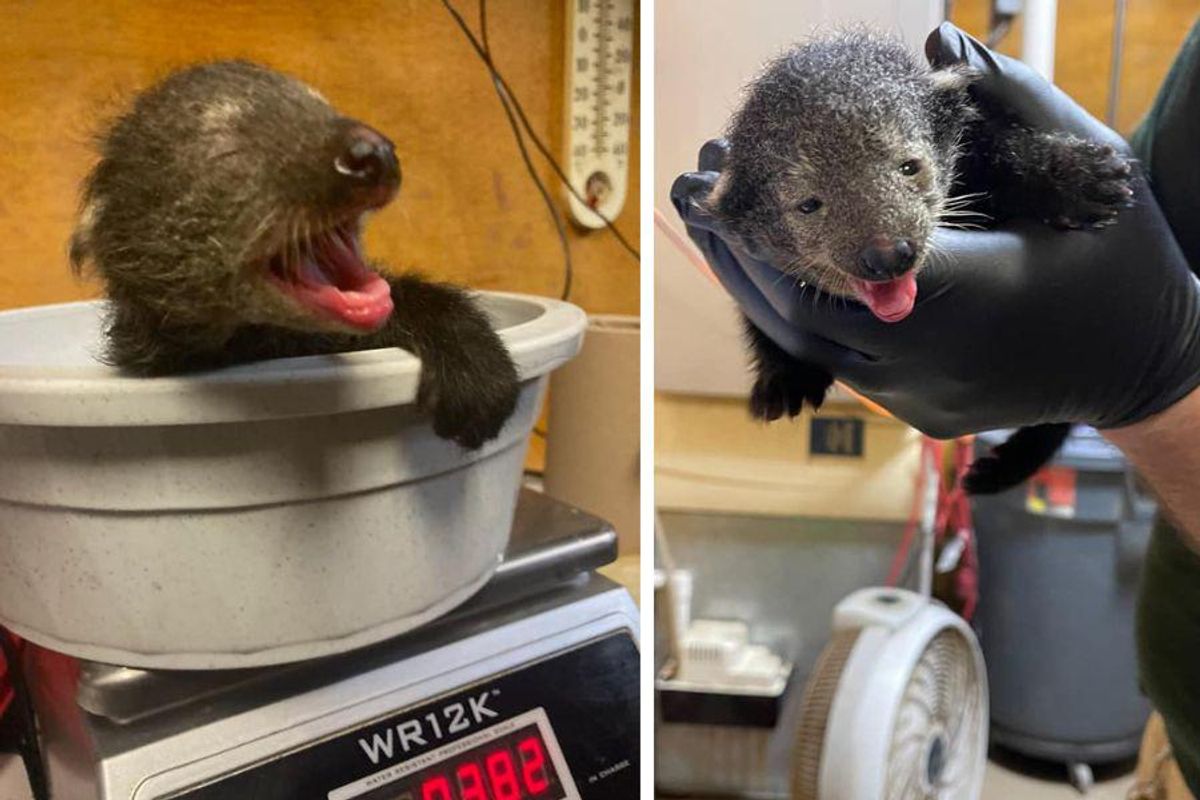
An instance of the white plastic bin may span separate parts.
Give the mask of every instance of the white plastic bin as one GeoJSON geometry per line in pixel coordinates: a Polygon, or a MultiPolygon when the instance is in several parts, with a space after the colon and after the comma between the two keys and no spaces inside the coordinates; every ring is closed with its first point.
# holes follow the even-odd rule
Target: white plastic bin
{"type": "Polygon", "coordinates": [[[498,439],[473,452],[439,438],[413,406],[421,363],[398,348],[278,360],[183,377],[128,377],[94,360],[101,346],[100,301],[41,307],[0,313],[0,622],[39,644],[77,656],[130,666],[172,668],[233,668],[283,662],[339,652],[393,636],[445,613],[486,583],[507,543],[528,440],[548,373],[578,352],[587,318],[576,306],[538,297],[484,292],[480,297],[517,364],[523,383],[518,408],[498,439]]]}

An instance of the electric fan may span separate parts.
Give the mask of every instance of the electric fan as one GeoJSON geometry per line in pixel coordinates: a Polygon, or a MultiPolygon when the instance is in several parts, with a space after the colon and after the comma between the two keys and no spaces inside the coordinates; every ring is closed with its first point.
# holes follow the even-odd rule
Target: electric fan
{"type": "Polygon", "coordinates": [[[977,800],[981,793],[986,757],[988,717],[986,675],[979,645],[967,623],[937,602],[912,591],[879,587],[860,590],[844,598],[834,610],[833,637],[819,659],[806,686],[793,766],[791,794],[793,800],[977,800]]]}

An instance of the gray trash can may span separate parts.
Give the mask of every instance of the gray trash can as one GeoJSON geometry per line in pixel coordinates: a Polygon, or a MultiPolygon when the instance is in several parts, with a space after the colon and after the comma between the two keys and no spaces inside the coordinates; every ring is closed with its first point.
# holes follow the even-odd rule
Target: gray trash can
{"type": "MultiPolygon", "coordinates": [[[[1135,479],[1122,454],[1091,428],[1077,427],[1051,464],[1026,484],[998,495],[973,500],[980,568],[980,599],[977,624],[989,675],[992,741],[1022,754],[1067,763],[1078,782],[1090,782],[1088,765],[1122,760],[1136,755],[1150,707],[1138,687],[1134,633],[1136,588],[1155,510],[1154,502],[1138,491],[1135,479]]],[[[978,436],[976,452],[983,453],[1008,435],[1006,431],[978,436]]]]}

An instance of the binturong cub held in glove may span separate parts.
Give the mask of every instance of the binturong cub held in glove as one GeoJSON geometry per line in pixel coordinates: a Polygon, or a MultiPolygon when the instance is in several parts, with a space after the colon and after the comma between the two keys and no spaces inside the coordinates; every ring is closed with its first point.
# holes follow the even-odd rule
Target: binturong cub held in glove
{"type": "MultiPolygon", "coordinates": [[[[931,238],[937,226],[976,225],[1017,217],[1032,218],[1062,229],[1095,229],[1111,224],[1131,198],[1131,165],[1110,146],[1063,134],[1036,132],[968,95],[972,74],[963,67],[932,69],[899,42],[860,29],[802,43],[770,62],[749,88],[727,131],[729,150],[720,178],[707,201],[710,211],[749,253],[776,265],[797,282],[812,288],[816,298],[840,298],[865,305],[881,323],[900,324],[915,308],[918,270],[932,257],[931,238]]],[[[805,403],[819,408],[833,379],[824,369],[792,358],[746,320],[746,328],[757,375],[750,402],[752,415],[765,420],[797,415],[805,403]]],[[[990,456],[977,461],[966,484],[972,493],[994,492],[1021,483],[1053,455],[1069,431],[1069,424],[1050,424],[1021,429],[990,456]]]]}
{"type": "Polygon", "coordinates": [[[339,114],[319,93],[298,80],[249,62],[225,61],[181,69],[147,90],[99,138],[100,159],[87,179],[69,255],[76,271],[90,266],[104,282],[110,305],[107,333],[107,360],[138,376],[174,374],[257,360],[389,347],[408,349],[422,361],[417,401],[439,435],[472,449],[495,437],[515,408],[519,380],[511,358],[483,312],[464,290],[411,275],[383,276],[362,255],[359,230],[366,215],[392,201],[402,177],[392,142],[368,125],[339,114]]]}

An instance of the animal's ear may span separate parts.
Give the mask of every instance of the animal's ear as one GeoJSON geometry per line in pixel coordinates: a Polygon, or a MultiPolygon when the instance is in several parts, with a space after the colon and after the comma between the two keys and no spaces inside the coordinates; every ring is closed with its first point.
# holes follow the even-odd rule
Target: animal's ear
{"type": "Polygon", "coordinates": [[[750,253],[763,253],[767,245],[766,239],[771,228],[778,225],[778,212],[764,194],[765,180],[754,180],[746,174],[754,170],[731,169],[728,160],[723,170],[703,204],[706,210],[721,225],[721,235],[728,244],[737,246],[750,253]]]}
{"type": "Polygon", "coordinates": [[[80,277],[92,256],[92,246],[91,239],[97,211],[96,203],[89,201],[85,201],[81,209],[75,228],[70,237],[68,253],[72,272],[76,277],[80,277]]]}
{"type": "Polygon", "coordinates": [[[730,173],[724,170],[719,176],[706,198],[702,201],[705,208],[710,213],[717,216],[725,216],[721,209],[727,205],[731,181],[730,173]]]}
{"type": "Polygon", "coordinates": [[[931,91],[921,100],[933,125],[934,138],[941,147],[954,148],[959,141],[965,125],[978,118],[978,113],[968,94],[967,87],[980,76],[977,71],[965,65],[959,64],[946,67],[934,69],[925,74],[931,91]]]}
{"type": "Polygon", "coordinates": [[[946,67],[934,69],[927,73],[927,79],[935,92],[940,93],[957,93],[964,92],[969,85],[979,77],[978,72],[964,64],[957,64],[946,67]]]}
{"type": "Polygon", "coordinates": [[[90,257],[90,245],[86,235],[77,230],[70,236],[68,253],[72,272],[76,277],[81,277],[86,264],[90,257]]]}
{"type": "Polygon", "coordinates": [[[741,169],[731,169],[727,161],[725,167],[705,202],[705,206],[712,215],[729,223],[734,223],[754,212],[760,203],[761,184],[757,181],[748,180],[741,169]]]}

